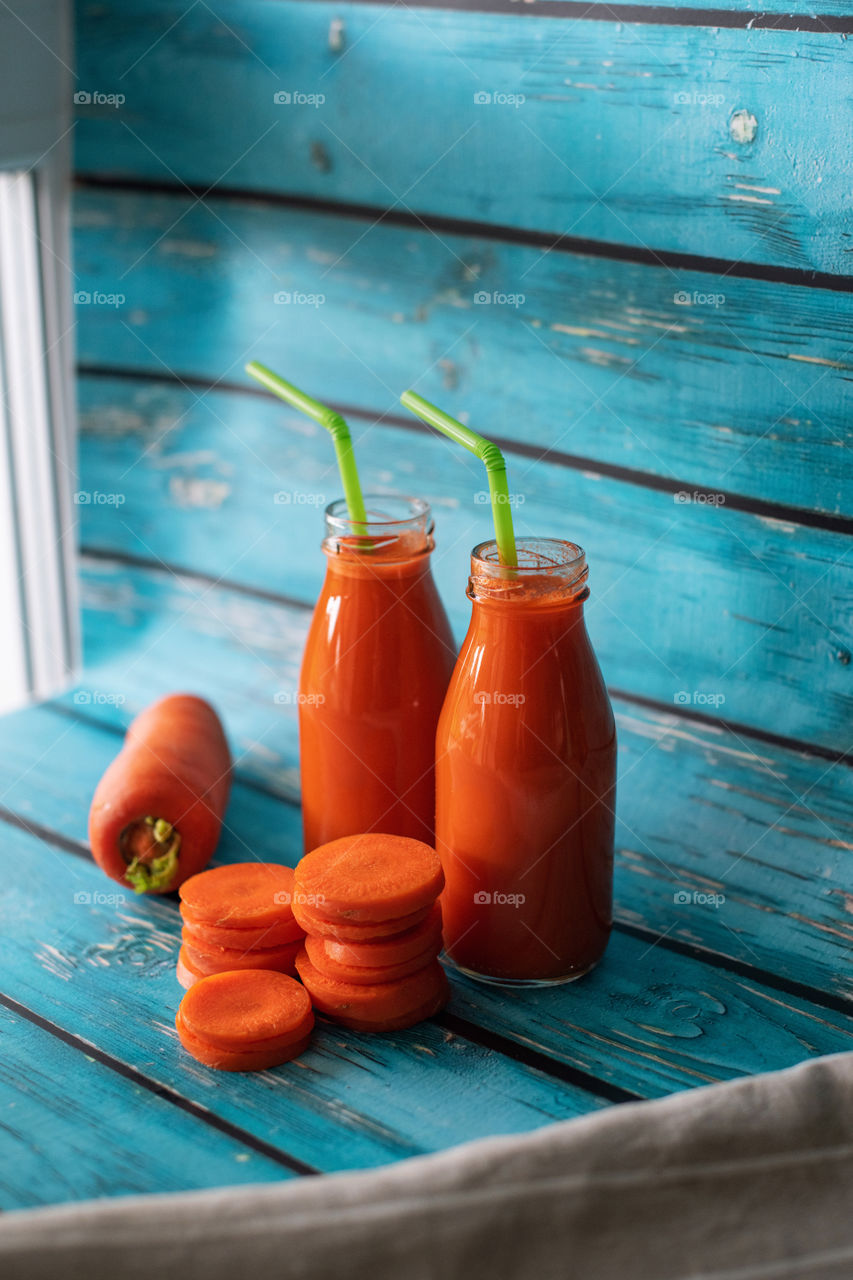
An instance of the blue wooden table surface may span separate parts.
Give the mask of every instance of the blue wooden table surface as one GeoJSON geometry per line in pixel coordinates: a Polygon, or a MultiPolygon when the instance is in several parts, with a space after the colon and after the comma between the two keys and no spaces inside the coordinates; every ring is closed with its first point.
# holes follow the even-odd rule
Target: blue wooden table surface
{"type": "Polygon", "coordinates": [[[3,908],[0,1038],[0,1208],[296,1177],[372,1166],[853,1048],[853,772],[853,604],[849,227],[848,5],[835,0],[793,14],[786,0],[721,12],[711,3],[579,7],[570,3],[392,6],[244,0],[186,7],[171,0],[79,1],[77,89],[123,95],[120,107],[81,103],[75,129],[74,257],[81,441],[76,487],[85,665],[75,689],[0,720],[0,898],[3,908]],[[422,493],[436,512],[436,575],[458,638],[466,627],[468,550],[486,534],[481,474],[401,412],[396,397],[409,384],[504,443],[518,530],[579,539],[592,565],[588,622],[614,701],[619,738],[615,932],[602,965],[583,981],[556,990],[506,992],[454,977],[448,1010],[412,1030],[371,1038],[320,1021],[310,1051],[286,1067],[245,1077],[213,1073],[181,1053],[175,1030],[178,902],[136,897],[101,876],[85,838],[89,797],[133,716],[159,694],[182,687],[211,698],[224,718],[238,768],[216,863],[256,857],[295,864],[301,851],[295,693],[301,649],[323,571],[321,507],[338,493],[324,433],[249,387],[242,364],[255,356],[348,411],[367,488],[422,493]],[[274,100],[293,90],[324,97],[322,105],[274,100]]]}
{"type": "Polygon", "coordinates": [[[89,663],[84,681],[65,698],[0,720],[4,945],[2,1105],[10,1160],[0,1192],[5,1207],[136,1191],[195,1187],[376,1165],[489,1134],[523,1131],[629,1099],[648,1098],[853,1047],[845,852],[839,835],[850,830],[850,776],[826,762],[618,698],[621,774],[616,933],[601,968],[578,984],[549,992],[502,992],[455,978],[448,1012],[410,1031],[372,1038],[321,1023],[310,1052],[293,1064],[255,1076],[222,1076],[187,1059],[178,1046],[172,1018],[181,994],[174,972],[180,925],[176,900],[137,898],[105,879],[91,862],[86,844],[87,800],[131,716],[151,697],[174,687],[190,687],[215,699],[229,727],[239,772],[216,862],[258,857],[295,863],[301,852],[294,711],[295,673],[308,611],[173,571],[100,556],[83,560],[89,663]]]}

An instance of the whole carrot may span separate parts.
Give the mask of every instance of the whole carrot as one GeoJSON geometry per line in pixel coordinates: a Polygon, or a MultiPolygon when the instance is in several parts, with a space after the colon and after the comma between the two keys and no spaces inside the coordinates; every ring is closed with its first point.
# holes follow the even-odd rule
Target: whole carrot
{"type": "Polygon", "coordinates": [[[147,707],[130,725],[121,751],[106,770],[95,791],[89,815],[89,838],[94,859],[108,876],[140,893],[167,893],[206,866],[217,844],[230,788],[231,758],[222,725],[214,709],[203,699],[187,694],[172,694],[147,707]]]}

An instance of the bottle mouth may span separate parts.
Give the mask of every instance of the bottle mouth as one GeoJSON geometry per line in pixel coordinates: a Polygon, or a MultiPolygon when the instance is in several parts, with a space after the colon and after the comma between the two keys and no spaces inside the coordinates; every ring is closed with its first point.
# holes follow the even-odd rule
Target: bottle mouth
{"type": "Polygon", "coordinates": [[[434,544],[432,536],[434,527],[429,503],[422,499],[405,495],[368,493],[364,495],[366,518],[365,522],[354,522],[350,517],[346,501],[340,498],[327,506],[324,513],[326,532],[323,547],[327,554],[352,555],[386,561],[407,560],[432,551],[434,544]]]}
{"type": "Polygon", "coordinates": [[[468,594],[471,599],[504,602],[522,601],[543,604],[564,603],[588,596],[588,566],[583,548],[567,540],[531,537],[516,539],[518,567],[501,564],[497,543],[493,540],[480,543],[472,551],[468,594]]]}

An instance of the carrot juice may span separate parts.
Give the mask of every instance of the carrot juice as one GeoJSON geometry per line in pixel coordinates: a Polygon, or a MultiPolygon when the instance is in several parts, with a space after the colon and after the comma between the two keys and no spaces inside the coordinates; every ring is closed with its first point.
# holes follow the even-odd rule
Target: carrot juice
{"type": "Polygon", "coordinates": [[[447,880],[442,900],[446,952],[452,963],[471,976],[501,984],[544,985],[570,981],[592,968],[604,952],[611,928],[616,746],[614,722],[609,699],[584,623],[583,602],[588,597],[586,556],[576,544],[550,539],[519,539],[517,569],[501,565],[494,541],[474,548],[468,594],[473,603],[470,626],[453,674],[438,727],[436,840],[447,880]]]}
{"type": "Polygon", "coordinates": [[[366,495],[367,524],[353,525],[344,502],[333,503],[326,511],[326,578],[312,618],[302,664],[299,697],[300,750],[305,851],[353,833],[377,831],[434,843],[434,748],[436,727],[456,654],[451,630],[432,575],[433,525],[428,504],[419,499],[366,495]]]}

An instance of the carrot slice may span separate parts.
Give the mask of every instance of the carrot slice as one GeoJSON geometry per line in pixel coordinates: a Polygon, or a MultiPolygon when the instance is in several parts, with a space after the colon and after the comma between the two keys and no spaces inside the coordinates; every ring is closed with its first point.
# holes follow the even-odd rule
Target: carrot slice
{"type": "Polygon", "coordinates": [[[293,905],[294,915],[304,932],[340,940],[364,943],[372,942],[382,938],[396,936],[408,931],[425,920],[432,909],[428,906],[403,917],[381,922],[364,923],[345,921],[338,919],[328,919],[319,914],[315,910],[295,901],[293,905]]]}
{"type": "Polygon", "coordinates": [[[332,1017],[354,1018],[367,1022],[382,1023],[411,1014],[431,1001],[437,1000],[441,992],[446,991],[446,978],[440,964],[435,960],[415,974],[395,981],[369,985],[337,982],[321,973],[311,962],[305,949],[296,958],[297,970],[315,1008],[332,1017]]]}
{"type": "Polygon", "coordinates": [[[140,892],[167,893],[206,867],[218,841],[230,787],[231,759],[222,725],[214,709],[205,701],[192,695],[174,694],[155,702],[140,714],[129,727],[123,747],[102,776],[93,796],[89,817],[89,839],[94,859],[109,877],[140,892]]]}
{"type": "Polygon", "coordinates": [[[401,963],[431,949],[434,955],[440,949],[442,930],[442,917],[440,903],[435,903],[422,923],[404,932],[385,938],[379,938],[366,942],[355,942],[329,937],[325,938],[325,951],[330,959],[341,965],[373,968],[401,963]]]}
{"type": "Polygon", "coordinates": [[[176,977],[181,986],[188,990],[197,982],[207,975],[195,967],[186,953],[186,949],[182,945],[180,949],[176,969],[176,977]]]}
{"type": "MultiPolygon", "coordinates": [[[[176,970],[177,981],[187,990],[203,978],[228,971],[220,966],[206,962],[185,945],[180,947],[176,970]]],[[[243,972],[251,968],[279,972],[295,978],[295,958],[302,944],[293,944],[292,955],[287,959],[282,959],[270,964],[254,959],[250,965],[237,966],[231,961],[232,969],[241,968],[243,972]]]]}
{"type": "Polygon", "coordinates": [[[192,1035],[228,1050],[239,1051],[263,1047],[262,1041],[281,1041],[285,1038],[300,1038],[309,1033],[313,1025],[311,1002],[306,989],[293,979],[282,974],[265,970],[224,971],[195,984],[182,999],[179,1010],[180,1021],[192,1035]]]}
{"type": "Polygon", "coordinates": [[[226,1052],[243,1053],[252,1053],[286,1048],[305,1039],[314,1028],[313,1012],[298,1026],[291,1031],[275,1037],[269,1037],[256,1041],[247,1041],[232,1045],[224,1045],[197,1033],[189,1028],[179,1008],[176,1015],[176,1027],[180,1033],[186,1033],[211,1048],[217,1048],[226,1052]]]}
{"type": "Polygon", "coordinates": [[[182,885],[180,893],[182,908],[192,915],[194,922],[229,927],[235,924],[256,928],[271,926],[291,919],[294,876],[292,868],[279,864],[250,862],[220,866],[193,877],[182,885]]]}
{"type": "Polygon", "coordinates": [[[234,948],[244,951],[252,947],[271,947],[301,940],[305,932],[293,917],[268,926],[259,927],[234,925],[224,926],[205,923],[181,903],[181,914],[187,928],[192,929],[193,934],[208,947],[234,948]]]}
{"type": "Polygon", "coordinates": [[[192,1057],[203,1064],[218,1070],[234,1072],[267,1070],[283,1064],[301,1055],[310,1046],[310,1034],[288,1044],[251,1050],[235,1051],[215,1046],[203,1039],[194,1035],[176,1017],[176,1024],[181,1045],[192,1057]]]}
{"type": "Polygon", "coordinates": [[[264,956],[272,959],[280,955],[285,958],[304,943],[304,938],[270,947],[247,946],[243,947],[223,947],[210,943],[205,935],[194,926],[185,923],[181,932],[182,942],[197,953],[214,962],[219,962],[230,959],[237,960],[243,957],[264,956]]]}
{"type": "Polygon", "coordinates": [[[436,959],[436,947],[429,948],[420,954],[396,964],[372,968],[343,964],[329,957],[327,940],[309,935],[305,941],[305,950],[312,965],[324,976],[338,982],[362,985],[375,985],[379,983],[392,982],[418,972],[436,959]]]}
{"type": "Polygon", "coordinates": [[[434,848],[418,840],[394,835],[369,833],[339,839],[318,847],[303,857],[296,869],[295,892],[297,901],[317,910],[326,918],[365,922],[380,922],[406,915],[431,905],[443,888],[444,878],[439,857],[434,848]]]}
{"type": "Polygon", "coordinates": [[[449,997],[449,985],[445,977],[444,986],[431,1000],[427,1001],[419,1008],[393,1018],[378,1021],[340,1016],[336,1016],[335,1022],[351,1030],[372,1033],[379,1033],[405,1029],[436,1015],[445,1005],[449,997]]]}
{"type": "Polygon", "coordinates": [[[183,945],[181,949],[193,970],[206,975],[232,970],[262,969],[293,973],[295,958],[303,944],[300,940],[277,948],[263,949],[250,949],[244,952],[234,949],[209,949],[197,946],[184,928],[182,932],[183,945]]]}

